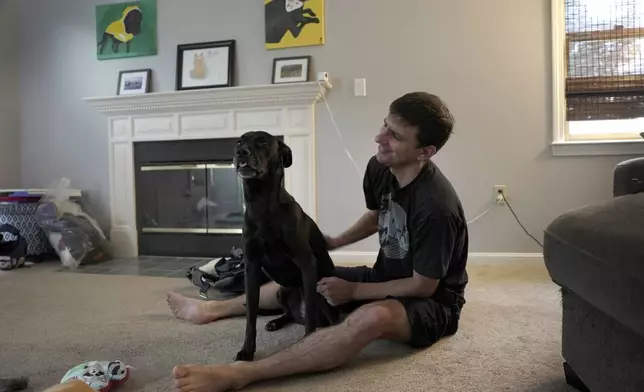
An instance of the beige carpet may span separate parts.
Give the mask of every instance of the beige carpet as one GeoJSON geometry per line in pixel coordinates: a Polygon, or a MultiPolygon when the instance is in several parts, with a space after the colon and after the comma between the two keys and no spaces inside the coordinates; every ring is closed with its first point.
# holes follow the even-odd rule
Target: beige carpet
{"type": "MultiPolygon", "coordinates": [[[[241,345],[244,332],[244,320],[231,319],[204,326],[196,326],[173,319],[166,306],[165,293],[172,288],[196,296],[196,291],[186,279],[75,274],[58,271],[58,265],[49,263],[26,269],[0,273],[0,376],[30,376],[33,391],[39,391],[59,380],[70,367],[89,360],[120,359],[135,367],[132,378],[121,391],[170,391],[172,365],[184,363],[230,362],[241,345]]],[[[479,264],[470,266],[471,283],[459,333],[425,351],[413,352],[400,345],[386,342],[375,342],[345,368],[324,374],[308,375],[256,385],[248,390],[313,391],[490,391],[572,391],[563,380],[560,350],[560,307],[557,289],[548,278],[542,262],[479,264]]],[[[271,334],[261,329],[258,338],[258,357],[265,356],[296,341],[304,330],[299,326],[293,326],[271,334]]],[[[261,318],[259,324],[261,328],[268,318],[261,318]]]]}

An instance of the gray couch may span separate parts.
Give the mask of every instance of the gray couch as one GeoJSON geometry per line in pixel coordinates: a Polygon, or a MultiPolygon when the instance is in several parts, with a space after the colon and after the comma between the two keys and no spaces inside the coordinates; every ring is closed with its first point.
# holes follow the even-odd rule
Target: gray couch
{"type": "Polygon", "coordinates": [[[544,247],[545,264],[553,282],[562,288],[562,355],[564,359],[564,370],[567,382],[581,391],[602,392],[606,391],[635,392],[644,392],[644,158],[623,161],[615,168],[613,182],[613,198],[604,202],[587,206],[565,213],[554,220],[545,230],[544,247]]]}

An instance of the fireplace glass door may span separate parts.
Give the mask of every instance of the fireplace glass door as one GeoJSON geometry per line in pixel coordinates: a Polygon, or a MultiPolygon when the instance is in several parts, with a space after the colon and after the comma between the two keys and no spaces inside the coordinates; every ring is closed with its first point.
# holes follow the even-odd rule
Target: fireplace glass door
{"type": "Polygon", "coordinates": [[[137,187],[141,197],[138,207],[141,211],[141,230],[145,233],[192,233],[215,234],[242,234],[244,208],[242,183],[231,163],[197,163],[190,164],[152,165],[142,166],[137,187]]]}
{"type": "Polygon", "coordinates": [[[206,164],[207,186],[207,192],[211,205],[208,211],[207,218],[208,232],[218,234],[241,234],[243,225],[243,216],[245,209],[243,194],[243,184],[241,179],[237,174],[232,164],[206,164]]]}

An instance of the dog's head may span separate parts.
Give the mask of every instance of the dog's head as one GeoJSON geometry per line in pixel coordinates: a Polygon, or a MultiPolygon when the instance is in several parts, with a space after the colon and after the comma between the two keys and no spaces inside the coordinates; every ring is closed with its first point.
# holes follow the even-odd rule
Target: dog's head
{"type": "Polygon", "coordinates": [[[279,170],[290,167],[292,163],[292,153],[290,148],[284,143],[269,133],[262,131],[252,131],[244,134],[239,138],[235,146],[233,162],[238,175],[244,179],[257,179],[272,175],[279,170]]]}
{"type": "Polygon", "coordinates": [[[123,24],[124,22],[126,32],[130,34],[136,35],[140,34],[142,28],[141,24],[142,24],[143,15],[141,9],[137,6],[130,6],[125,9],[123,13],[123,24]]]}

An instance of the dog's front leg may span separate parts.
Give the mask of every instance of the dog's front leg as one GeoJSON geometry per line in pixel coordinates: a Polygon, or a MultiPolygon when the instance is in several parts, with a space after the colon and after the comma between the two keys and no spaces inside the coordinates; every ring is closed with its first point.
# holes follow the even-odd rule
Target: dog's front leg
{"type": "Polygon", "coordinates": [[[247,320],[244,343],[242,349],[238,353],[236,357],[236,361],[253,361],[256,348],[256,340],[257,330],[256,326],[259,308],[261,268],[261,261],[262,255],[258,244],[253,244],[247,248],[249,252],[246,254],[245,275],[246,304],[247,320]]]}
{"type": "Polygon", "coordinates": [[[316,302],[318,294],[317,291],[317,272],[314,257],[309,256],[301,262],[305,310],[305,335],[309,335],[315,331],[317,326],[317,321],[315,317],[316,311],[316,302]]]}
{"type": "MultiPolygon", "coordinates": [[[[317,327],[316,313],[319,294],[317,292],[317,261],[308,242],[307,234],[308,228],[302,225],[302,219],[295,219],[285,223],[285,236],[288,246],[292,250],[295,263],[301,271],[302,280],[303,302],[305,307],[304,312],[305,335],[309,335],[315,331],[317,327]]],[[[294,216],[299,216],[295,213],[294,216]]]]}

